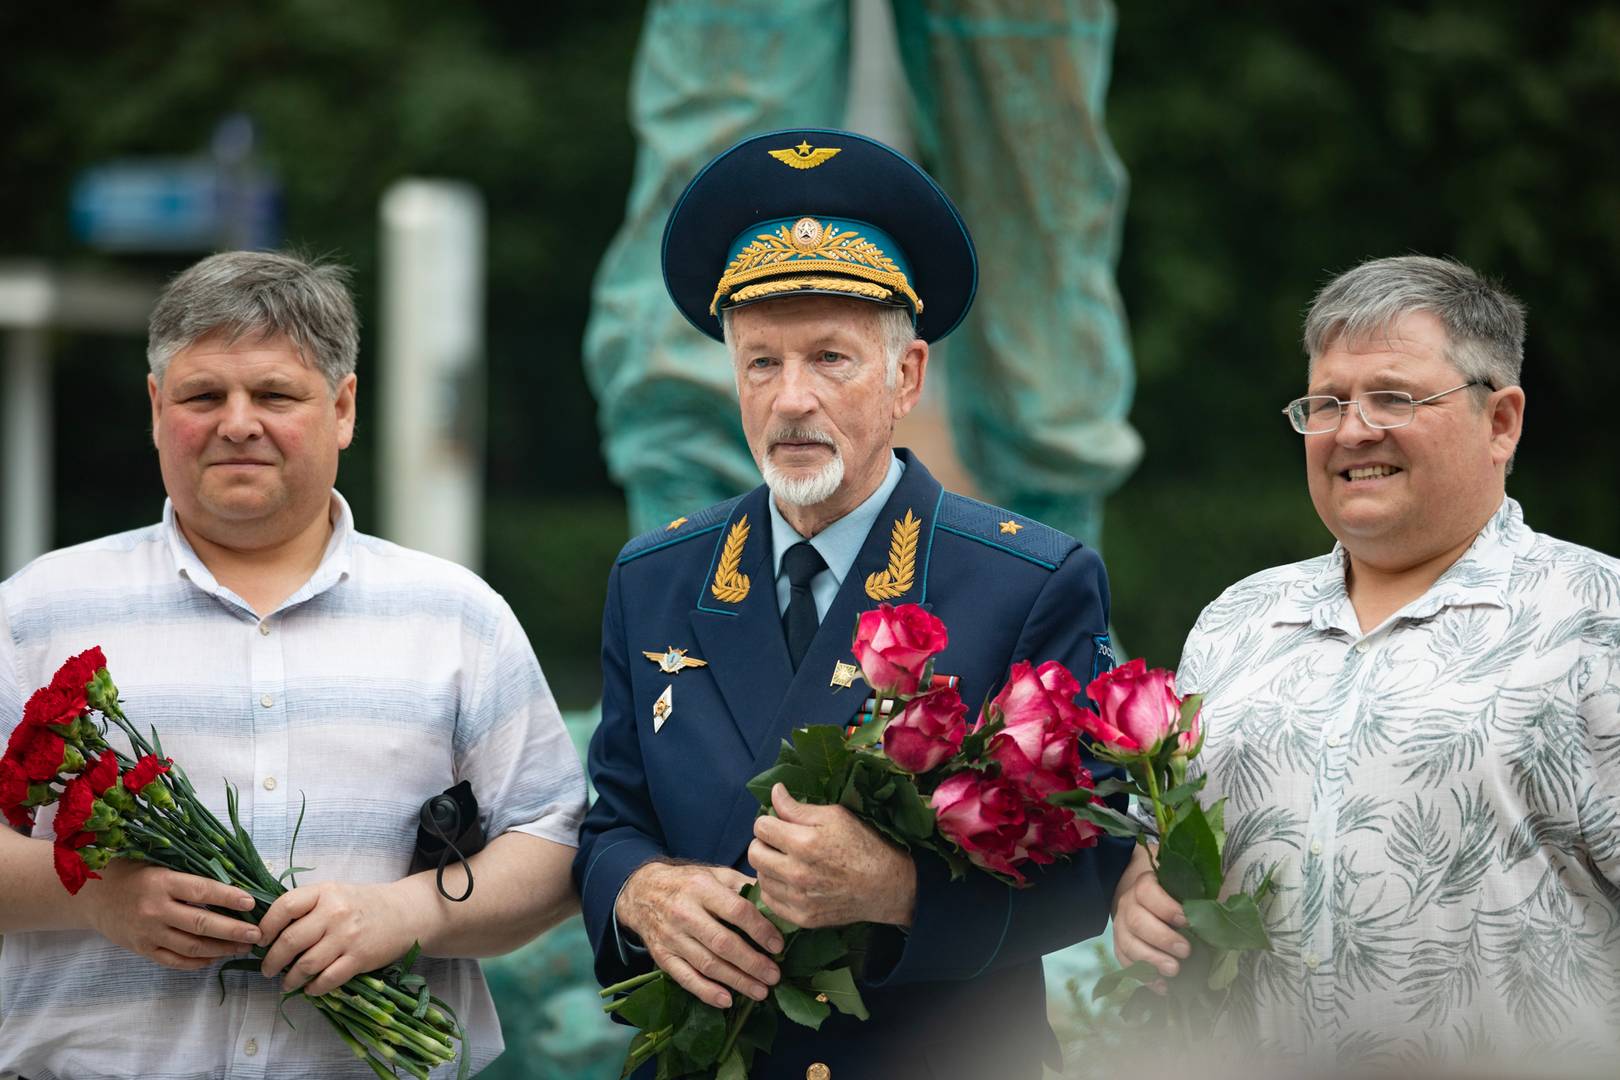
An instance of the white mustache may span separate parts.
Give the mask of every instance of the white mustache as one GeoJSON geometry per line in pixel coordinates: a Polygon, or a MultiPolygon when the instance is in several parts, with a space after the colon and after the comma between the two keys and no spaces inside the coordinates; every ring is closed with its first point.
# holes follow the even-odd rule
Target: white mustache
{"type": "Polygon", "coordinates": [[[818,429],[790,427],[784,427],[768,432],[767,443],[772,446],[784,442],[811,442],[829,446],[836,446],[830,435],[818,429]]]}

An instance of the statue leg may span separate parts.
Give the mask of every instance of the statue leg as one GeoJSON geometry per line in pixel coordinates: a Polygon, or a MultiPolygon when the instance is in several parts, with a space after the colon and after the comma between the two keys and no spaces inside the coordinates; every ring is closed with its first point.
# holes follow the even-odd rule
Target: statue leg
{"type": "Polygon", "coordinates": [[[1104,131],[1103,114],[1115,18],[1108,0],[895,0],[902,56],[918,105],[918,136],[925,157],[962,210],[977,244],[980,263],[979,292],[973,311],[942,352],[941,365],[958,453],[988,498],[1066,531],[1095,547],[1101,539],[1103,498],[1127,477],[1142,455],[1141,439],[1127,420],[1135,382],[1123,309],[1114,280],[1126,192],[1126,175],[1104,131]]]}
{"type": "Polygon", "coordinates": [[[760,481],[738,421],[733,371],[724,347],[689,326],[667,297],[660,273],[660,245],[667,216],[685,185],[710,158],[747,135],[776,127],[841,125],[848,86],[848,0],[671,0],[650,6],[632,72],[631,119],[639,147],[624,223],[598,271],[584,347],[586,373],[599,404],[599,420],[609,472],[627,493],[632,535],[664,526],[672,519],[756,486],[760,481]]]}

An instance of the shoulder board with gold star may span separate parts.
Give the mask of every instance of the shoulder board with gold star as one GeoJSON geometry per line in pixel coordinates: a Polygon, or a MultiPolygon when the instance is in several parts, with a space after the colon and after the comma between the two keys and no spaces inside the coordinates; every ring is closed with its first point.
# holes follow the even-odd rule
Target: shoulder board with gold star
{"type": "Polygon", "coordinates": [[[935,528],[973,540],[1050,569],[1056,569],[1080,542],[1063,532],[1007,510],[947,491],[941,500],[935,528]]]}
{"type": "Polygon", "coordinates": [[[616,562],[623,564],[638,558],[712,532],[724,526],[736,504],[742,495],[685,516],[678,516],[665,525],[634,538],[621,549],[616,562]]]}

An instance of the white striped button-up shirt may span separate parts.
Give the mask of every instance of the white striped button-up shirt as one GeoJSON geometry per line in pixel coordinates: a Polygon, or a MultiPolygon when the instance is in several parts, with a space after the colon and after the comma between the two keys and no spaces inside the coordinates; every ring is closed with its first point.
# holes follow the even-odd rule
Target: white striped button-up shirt
{"type": "MultiPolygon", "coordinates": [[[[70,655],[100,644],[131,720],[159,728],[165,752],[185,768],[201,799],[224,821],[226,782],[240,790],[240,818],[272,872],[283,871],[303,800],[308,804],[295,851],[299,883],[396,881],[408,872],[422,802],[463,779],[472,782],[489,839],[512,830],[573,846],[586,797],[582,770],[534,654],[510,608],[474,574],[451,563],[355,532],[347,503],[333,493],[333,535],[317,571],[304,586],[263,619],[213,577],[184,539],[167,504],[161,524],[44,555],[0,586],[0,741],[10,734],[29,695],[70,655]]],[[[193,973],[166,969],[88,932],[20,932],[6,935],[0,955],[0,1074],[15,1071],[32,1079],[142,1076],[148,1080],[372,1076],[305,1002],[287,1003],[294,1027],[277,1017],[280,982],[251,973],[227,973],[222,1004],[215,968],[193,973]]],[[[465,1023],[474,1069],[485,1066],[502,1048],[499,1022],[476,960],[423,959],[416,968],[465,1023]]],[[[34,835],[52,836],[52,808],[40,813],[34,835]]]]}

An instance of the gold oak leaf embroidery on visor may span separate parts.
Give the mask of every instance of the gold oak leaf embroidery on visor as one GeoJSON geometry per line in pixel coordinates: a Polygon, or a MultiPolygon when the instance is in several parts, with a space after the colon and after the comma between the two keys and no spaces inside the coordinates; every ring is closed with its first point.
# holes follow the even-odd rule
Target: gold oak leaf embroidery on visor
{"type": "Polygon", "coordinates": [[[741,287],[764,278],[790,274],[834,274],[858,279],[904,295],[919,315],[924,307],[901,268],[876,244],[850,229],[839,230],[830,224],[822,228],[819,237],[809,241],[809,233],[798,235],[788,225],[781,225],[773,232],[760,234],[737,254],[725,269],[711,301],[710,313],[714,315],[723,296],[738,301],[741,287]]]}

